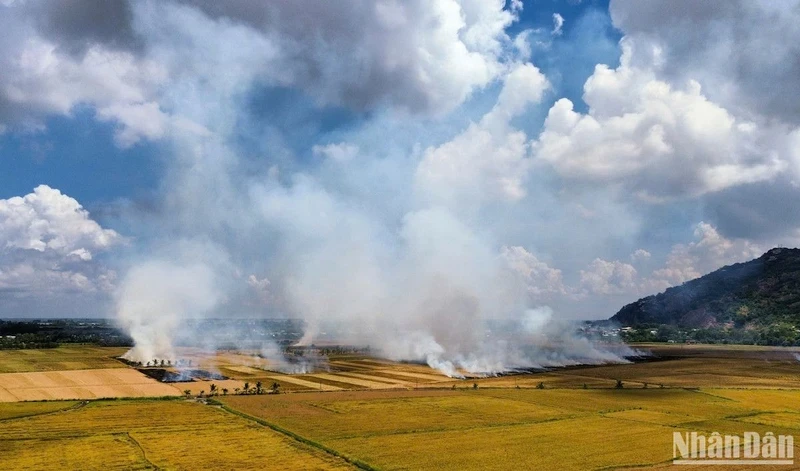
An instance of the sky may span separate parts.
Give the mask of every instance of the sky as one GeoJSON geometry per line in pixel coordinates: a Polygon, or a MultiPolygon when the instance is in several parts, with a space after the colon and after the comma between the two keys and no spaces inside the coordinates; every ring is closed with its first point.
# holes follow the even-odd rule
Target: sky
{"type": "Polygon", "coordinates": [[[625,304],[730,264],[755,258],[774,246],[797,246],[800,239],[800,27],[800,1],[693,0],[470,0],[208,1],[0,0],[0,215],[0,317],[118,317],[138,329],[168,310],[182,317],[301,317],[312,323],[330,319],[368,324],[384,314],[412,325],[432,317],[456,322],[465,310],[489,319],[528,309],[543,309],[557,319],[607,319],[625,304]]]}

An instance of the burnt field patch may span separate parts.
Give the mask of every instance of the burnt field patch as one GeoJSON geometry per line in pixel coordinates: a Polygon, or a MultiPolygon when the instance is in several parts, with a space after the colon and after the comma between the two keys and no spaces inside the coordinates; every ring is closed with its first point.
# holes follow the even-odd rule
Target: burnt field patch
{"type": "Polygon", "coordinates": [[[221,374],[201,369],[190,369],[177,371],[160,368],[139,368],[138,371],[152,378],[165,383],[188,382],[199,380],[205,381],[212,380],[220,381],[230,379],[221,374]]]}

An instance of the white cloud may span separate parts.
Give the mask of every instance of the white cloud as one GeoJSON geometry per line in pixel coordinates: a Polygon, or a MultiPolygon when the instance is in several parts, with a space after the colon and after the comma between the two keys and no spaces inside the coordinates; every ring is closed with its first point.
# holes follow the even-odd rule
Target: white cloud
{"type": "Polygon", "coordinates": [[[575,112],[571,101],[564,98],[557,101],[548,114],[543,131],[535,145],[536,158],[550,165],[565,179],[590,181],[604,185],[612,183],[633,191],[641,198],[648,201],[662,201],[666,199],[696,196],[738,185],[772,179],[789,167],[782,143],[786,138],[781,132],[732,115],[728,110],[708,100],[697,82],[691,80],[679,90],[656,77],[658,50],[647,51],[653,57],[648,67],[634,66],[634,44],[623,39],[623,57],[617,70],[598,64],[593,75],[586,81],[584,99],[589,106],[588,114],[575,112]]]}
{"type": "Polygon", "coordinates": [[[115,231],[103,228],[89,217],[88,213],[77,201],[46,185],[40,185],[31,193],[22,197],[14,197],[0,201],[0,239],[5,249],[23,249],[67,255],[77,250],[88,252],[90,257],[91,251],[104,250],[121,242],[122,238],[115,231]]]}
{"type": "Polygon", "coordinates": [[[516,246],[503,246],[501,252],[501,256],[506,262],[510,270],[518,276],[524,281],[526,288],[535,298],[540,298],[543,296],[566,293],[566,288],[563,282],[561,270],[553,268],[522,247],[516,246]]]}
{"type": "Polygon", "coordinates": [[[520,64],[509,73],[495,105],[478,123],[472,123],[463,132],[444,144],[426,149],[416,172],[416,184],[421,193],[436,203],[452,206],[467,206],[493,199],[517,201],[526,195],[525,183],[531,164],[527,137],[525,133],[512,127],[510,121],[525,111],[528,106],[539,101],[550,83],[533,64],[520,64]]]}
{"type": "Polygon", "coordinates": [[[582,288],[586,289],[590,293],[596,295],[608,295],[627,294],[636,290],[636,285],[637,271],[632,265],[618,261],[609,261],[597,258],[586,269],[580,271],[580,281],[582,288]]]}
{"type": "MultiPolygon", "coordinates": [[[[330,3],[226,1],[214,3],[184,0],[184,4],[198,9],[209,17],[233,28],[243,24],[260,34],[276,54],[263,64],[256,64],[256,76],[302,89],[322,102],[340,104],[361,109],[368,109],[387,104],[413,111],[443,113],[460,104],[475,90],[488,84],[503,72],[503,50],[512,43],[504,30],[517,19],[521,4],[515,2],[506,10],[505,0],[416,0],[403,2],[384,0],[366,5],[359,1],[351,0],[330,3]]],[[[188,11],[165,7],[170,13],[159,12],[158,16],[181,16],[185,25],[188,11]]]]}
{"type": "Polygon", "coordinates": [[[131,52],[107,49],[99,45],[92,46],[81,57],[74,57],[54,43],[40,37],[26,25],[26,21],[10,13],[4,20],[0,18],[0,27],[7,26],[10,21],[17,36],[0,44],[0,65],[4,72],[0,77],[0,122],[4,126],[20,126],[39,129],[47,116],[55,114],[69,115],[77,105],[86,105],[97,108],[100,119],[117,121],[120,125],[118,137],[124,145],[130,145],[142,138],[157,138],[163,134],[164,119],[154,119],[153,109],[158,110],[158,106],[154,101],[158,87],[166,78],[163,68],[152,61],[135,56],[131,52]]]}
{"type": "Polygon", "coordinates": [[[0,290],[12,290],[19,292],[49,293],[63,291],[109,291],[116,275],[112,270],[93,262],[95,253],[107,251],[124,242],[123,238],[113,230],[102,228],[77,201],[46,185],[41,185],[28,195],[0,200],[0,290]]]}
{"type": "Polygon", "coordinates": [[[636,249],[631,255],[631,260],[635,262],[648,261],[651,257],[651,253],[646,250],[642,249],[636,249]]]}
{"type": "Polygon", "coordinates": [[[554,25],[551,34],[556,36],[560,36],[563,32],[564,18],[558,13],[554,13],[552,17],[554,25]]]}
{"type": "Polygon", "coordinates": [[[761,255],[765,250],[747,240],[731,240],[724,237],[711,224],[701,222],[695,226],[694,233],[695,241],[685,244],[678,244],[672,247],[664,267],[654,271],[646,283],[649,289],[658,291],[699,277],[726,265],[750,260],[761,255]]]}

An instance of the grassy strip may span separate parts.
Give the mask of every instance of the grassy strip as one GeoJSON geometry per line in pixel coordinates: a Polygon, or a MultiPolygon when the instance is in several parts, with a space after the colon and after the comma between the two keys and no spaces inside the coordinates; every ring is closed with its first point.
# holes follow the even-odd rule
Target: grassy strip
{"type": "Polygon", "coordinates": [[[212,404],[230,413],[255,422],[304,444],[308,445],[345,461],[364,471],[379,471],[379,469],[360,460],[350,457],[322,444],[301,436],[287,429],[254,416],[239,411],[217,401],[210,400],[208,404],[212,404]]]}

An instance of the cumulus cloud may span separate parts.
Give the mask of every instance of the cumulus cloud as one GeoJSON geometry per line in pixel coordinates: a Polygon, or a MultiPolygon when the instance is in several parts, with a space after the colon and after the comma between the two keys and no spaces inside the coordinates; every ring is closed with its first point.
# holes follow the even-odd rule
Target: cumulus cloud
{"type": "Polygon", "coordinates": [[[795,92],[797,79],[800,74],[800,32],[796,26],[800,18],[800,3],[796,0],[773,2],[757,2],[745,0],[720,0],[697,2],[690,0],[660,0],[643,2],[634,0],[611,0],[610,13],[615,26],[621,29],[628,38],[644,48],[658,48],[665,76],[677,82],[684,81],[688,76],[700,81],[712,100],[737,114],[748,115],[753,113],[781,120],[796,126],[800,123],[800,99],[795,92]]]}
{"type": "Polygon", "coordinates": [[[75,305],[74,296],[91,296],[96,305],[86,313],[95,313],[97,308],[114,288],[117,276],[115,271],[96,259],[96,255],[111,250],[124,243],[124,239],[115,231],[102,228],[76,200],[46,185],[41,185],[28,195],[0,200],[0,304],[17,314],[25,314],[31,309],[38,309],[55,314],[71,313],[75,305]],[[58,305],[61,297],[70,293],[73,298],[59,310],[58,305]],[[18,305],[19,299],[26,299],[25,303],[18,305]]]}
{"type": "Polygon", "coordinates": [[[647,283],[657,289],[664,289],[701,276],[725,265],[746,261],[760,256],[765,250],[745,239],[731,240],[724,237],[710,224],[702,222],[695,226],[694,233],[695,241],[685,244],[676,244],[671,250],[668,256],[664,267],[654,271],[647,283]]]}
{"type": "Polygon", "coordinates": [[[112,230],[103,228],[89,217],[89,213],[74,199],[46,185],[40,185],[31,193],[22,197],[14,197],[0,201],[0,237],[6,250],[22,249],[53,253],[61,256],[65,256],[78,253],[82,259],[91,259],[91,252],[106,250],[122,241],[121,236],[112,230]]]}
{"type": "MultiPolygon", "coordinates": [[[[597,258],[586,269],[580,271],[581,286],[586,292],[597,295],[625,295],[631,298],[658,293],[668,288],[702,276],[723,266],[750,260],[761,255],[766,250],[746,239],[729,239],[721,235],[713,225],[702,221],[693,227],[694,241],[672,245],[663,265],[646,274],[639,272],[633,265],[617,260],[609,261],[597,258]]],[[[638,249],[630,256],[634,263],[648,261],[652,255],[643,249],[638,249]]]]}
{"type": "MultiPolygon", "coordinates": [[[[96,108],[100,119],[118,121],[121,125],[121,144],[130,145],[142,137],[151,138],[158,137],[163,131],[155,128],[159,121],[143,122],[136,118],[145,117],[137,110],[158,108],[156,90],[165,77],[163,68],[152,61],[138,56],[128,51],[108,48],[99,43],[87,43],[80,54],[73,54],[59,42],[54,42],[39,34],[33,25],[25,3],[4,7],[0,6],[0,28],[9,33],[0,42],[0,66],[4,71],[0,80],[0,122],[5,128],[40,129],[45,117],[54,114],[68,115],[79,104],[96,108]]],[[[152,110],[146,118],[154,116],[152,110]]],[[[45,4],[36,3],[44,8],[45,4]]]]}
{"type": "Polygon", "coordinates": [[[561,270],[551,267],[546,263],[538,259],[534,254],[519,246],[504,246],[501,250],[501,257],[507,262],[509,269],[523,280],[526,289],[536,301],[541,302],[555,295],[561,295],[566,293],[567,289],[564,283],[561,270]]]}
{"type": "Polygon", "coordinates": [[[619,261],[609,261],[597,258],[586,269],[580,271],[580,279],[581,287],[589,291],[589,293],[599,295],[612,295],[629,293],[636,290],[637,272],[632,265],[619,261]]]}
{"type": "Polygon", "coordinates": [[[527,134],[511,126],[511,120],[525,111],[528,106],[540,100],[549,83],[542,73],[530,63],[517,65],[507,76],[495,106],[477,123],[472,123],[463,132],[444,144],[426,149],[416,173],[416,184],[420,192],[434,202],[451,206],[479,204],[484,199],[518,200],[526,195],[525,183],[531,164],[527,134]]]}
{"type": "MultiPolygon", "coordinates": [[[[783,143],[787,137],[778,130],[764,129],[754,122],[734,116],[730,111],[711,101],[704,95],[698,82],[690,80],[679,89],[658,78],[652,62],[649,67],[635,65],[632,60],[637,45],[626,39],[623,43],[623,53],[620,66],[616,70],[600,64],[586,82],[583,97],[589,108],[587,113],[576,112],[571,101],[565,98],[558,100],[550,110],[542,132],[535,146],[537,158],[550,165],[566,179],[588,180],[601,184],[616,184],[634,192],[644,200],[657,201],[673,198],[692,197],[738,185],[772,179],[787,169],[789,159],[783,143]]],[[[657,58],[660,53],[651,51],[657,58]]]]}
{"type": "Polygon", "coordinates": [[[321,2],[253,2],[242,0],[219,2],[184,0],[179,3],[198,9],[215,21],[245,25],[260,33],[277,54],[258,71],[261,77],[302,89],[324,103],[342,104],[359,109],[369,109],[386,104],[416,111],[440,113],[454,108],[475,90],[488,84],[503,71],[503,48],[511,41],[504,30],[516,20],[520,5],[514,4],[511,9],[505,9],[505,0],[475,1],[446,0],[398,2],[394,1],[366,2],[351,0],[333,3],[321,2]]]}

